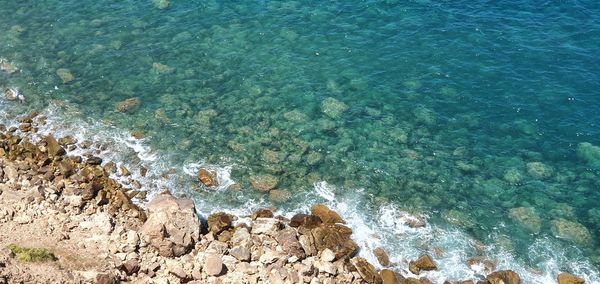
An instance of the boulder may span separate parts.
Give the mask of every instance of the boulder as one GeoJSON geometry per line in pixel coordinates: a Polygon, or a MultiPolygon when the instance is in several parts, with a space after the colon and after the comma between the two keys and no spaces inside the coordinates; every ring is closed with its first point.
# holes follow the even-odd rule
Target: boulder
{"type": "Polygon", "coordinates": [[[521,280],[518,274],[515,272],[511,270],[505,270],[501,271],[497,271],[492,273],[487,276],[486,280],[487,280],[489,284],[520,284],[521,280]]]}
{"type": "Polygon", "coordinates": [[[361,278],[368,283],[372,284],[377,283],[377,284],[382,283],[382,279],[375,269],[376,268],[365,259],[361,257],[355,257],[350,260],[351,263],[357,271],[361,278]]]}
{"type": "Polygon", "coordinates": [[[209,231],[214,233],[215,235],[220,233],[225,230],[231,229],[232,228],[233,216],[229,214],[223,212],[220,212],[209,215],[207,219],[208,227],[209,231]]]}
{"type": "Polygon", "coordinates": [[[423,255],[420,257],[415,261],[411,261],[409,264],[409,269],[412,273],[418,275],[422,269],[427,271],[432,270],[436,270],[437,266],[434,261],[433,261],[429,255],[423,255]]]}
{"type": "Polygon", "coordinates": [[[331,210],[326,206],[322,204],[315,204],[311,209],[311,213],[316,216],[317,216],[321,219],[323,223],[345,223],[345,222],[335,211],[331,210]]]}
{"type": "Polygon", "coordinates": [[[588,229],[583,225],[579,223],[561,218],[552,221],[552,231],[557,237],[565,239],[576,243],[583,246],[588,246],[592,244],[592,236],[588,229]]]}
{"type": "Polygon", "coordinates": [[[206,274],[210,276],[216,276],[220,275],[223,271],[223,263],[221,258],[219,255],[211,254],[210,254],[205,257],[203,269],[206,274]]]}
{"type": "Polygon", "coordinates": [[[380,271],[380,275],[383,284],[395,284],[400,283],[401,279],[402,279],[401,276],[399,277],[396,272],[393,271],[388,269],[383,269],[380,271]]]}
{"type": "Polygon", "coordinates": [[[257,219],[253,221],[252,226],[251,233],[254,234],[264,234],[272,236],[276,236],[277,232],[283,227],[283,225],[280,220],[272,218],[257,218],[257,219]]]}
{"type": "Polygon", "coordinates": [[[334,98],[330,97],[324,99],[321,104],[321,110],[324,114],[330,118],[335,119],[339,118],[344,112],[348,110],[349,107],[344,103],[334,98]]]}
{"type": "Polygon", "coordinates": [[[305,229],[312,229],[317,227],[322,224],[322,220],[318,217],[314,215],[302,214],[295,214],[291,219],[289,225],[292,227],[298,227],[302,226],[305,229]]]}
{"type": "Polygon", "coordinates": [[[584,284],[585,282],[585,280],[579,277],[572,274],[566,273],[562,272],[564,273],[560,273],[557,278],[558,284],[584,284]]]}
{"type": "Polygon", "coordinates": [[[390,266],[391,263],[388,255],[384,249],[380,247],[373,249],[373,252],[378,261],[381,265],[385,267],[390,266]]]}
{"type": "Polygon", "coordinates": [[[600,168],[600,146],[597,146],[587,142],[583,142],[578,145],[577,150],[577,156],[581,159],[588,163],[588,165],[594,168],[600,168]]]}
{"type": "Polygon", "coordinates": [[[253,213],[251,217],[252,220],[256,220],[258,218],[273,218],[274,216],[272,211],[268,209],[260,209],[254,212],[253,213]]]}
{"type": "MultiPolygon", "coordinates": [[[[280,231],[276,234],[275,238],[278,243],[288,255],[297,257],[301,259],[305,257],[305,253],[297,237],[297,233],[295,229],[289,227],[280,231]]],[[[328,260],[331,261],[333,260],[328,260]]]]}
{"type": "Polygon", "coordinates": [[[540,217],[537,213],[534,208],[530,207],[518,207],[516,208],[512,208],[509,212],[509,216],[514,220],[519,223],[528,230],[533,233],[536,234],[540,233],[542,221],[540,217]]]}
{"type": "Polygon", "coordinates": [[[56,70],[56,73],[62,81],[64,84],[68,83],[74,80],[74,77],[72,73],[68,69],[64,68],[61,68],[56,70]]]}
{"type": "Polygon", "coordinates": [[[168,193],[163,193],[156,196],[147,206],[149,216],[147,220],[141,228],[140,233],[145,242],[157,250],[161,256],[170,257],[177,257],[189,252],[199,238],[200,232],[200,224],[196,214],[193,201],[187,198],[176,198],[168,193]]]}
{"type": "Polygon", "coordinates": [[[241,246],[236,246],[229,250],[229,255],[230,255],[236,258],[237,260],[242,261],[250,261],[250,259],[251,255],[249,250],[245,247],[241,246]]]}
{"type": "Polygon", "coordinates": [[[334,252],[337,260],[352,257],[358,250],[358,246],[350,237],[352,233],[351,229],[345,226],[337,224],[325,224],[311,230],[309,235],[314,245],[314,249],[317,251],[322,251],[327,248],[334,252]]]}
{"type": "Polygon", "coordinates": [[[65,154],[66,152],[59,144],[57,140],[51,135],[49,135],[45,138],[48,154],[52,157],[61,156],[65,154]]]}
{"type": "Polygon", "coordinates": [[[137,259],[132,259],[127,261],[122,265],[122,269],[127,275],[131,275],[138,272],[140,269],[140,265],[137,259]]]}
{"type": "Polygon", "coordinates": [[[201,168],[198,173],[198,178],[201,183],[207,187],[214,187],[218,186],[218,183],[217,176],[216,172],[201,168]]]}
{"type": "Polygon", "coordinates": [[[115,110],[118,112],[124,113],[133,112],[138,108],[141,103],[140,99],[136,97],[132,98],[130,98],[115,104],[115,110]]]}

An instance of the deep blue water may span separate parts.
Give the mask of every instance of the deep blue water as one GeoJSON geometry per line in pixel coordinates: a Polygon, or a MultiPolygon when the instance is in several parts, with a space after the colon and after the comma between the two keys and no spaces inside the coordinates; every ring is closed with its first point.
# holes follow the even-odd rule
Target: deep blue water
{"type": "MultiPolygon", "coordinates": [[[[412,251],[393,242],[396,238],[419,243],[393,225],[379,236],[400,261],[437,246],[452,254],[461,254],[458,264],[479,251],[464,251],[472,246],[437,240],[439,235],[454,233],[489,247],[484,254],[510,255],[510,261],[539,272],[526,277],[541,284],[560,269],[587,275],[589,281],[597,281],[600,264],[600,89],[600,1],[169,1],[0,1],[0,56],[21,70],[12,74],[0,73],[0,87],[19,89],[26,99],[24,103],[2,100],[0,106],[8,119],[28,110],[53,110],[62,127],[74,132],[93,125],[143,134],[143,142],[158,159],[143,162],[157,173],[173,167],[180,174],[171,182],[209,208],[234,208],[257,202],[290,210],[320,200],[314,184],[325,181],[338,198],[330,204],[358,206],[367,223],[389,216],[395,210],[427,215],[434,231],[408,233],[427,237],[431,244],[412,251]],[[193,173],[200,164],[228,174],[240,186],[222,187],[216,192],[199,187],[193,173]],[[250,179],[269,174],[277,179],[277,191],[269,197],[251,188],[250,179]],[[124,112],[119,103],[132,98],[140,103],[124,112]],[[70,73],[74,78],[65,83],[58,74],[70,73]]],[[[454,271],[452,277],[467,277],[462,270],[450,265],[442,271],[454,271]]]]}

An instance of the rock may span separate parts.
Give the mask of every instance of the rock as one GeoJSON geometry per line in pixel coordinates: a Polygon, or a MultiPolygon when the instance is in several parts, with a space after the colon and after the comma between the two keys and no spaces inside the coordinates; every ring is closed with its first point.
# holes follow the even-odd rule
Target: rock
{"type": "Polygon", "coordinates": [[[268,209],[259,209],[252,214],[251,218],[252,220],[256,220],[258,218],[273,218],[274,216],[272,211],[268,209]]]}
{"type": "Polygon", "coordinates": [[[336,266],[332,263],[327,261],[320,260],[322,261],[315,261],[314,264],[315,268],[319,270],[318,271],[322,273],[326,273],[332,275],[337,275],[338,271],[336,266]]]}
{"type": "Polygon", "coordinates": [[[350,237],[352,233],[351,229],[342,225],[336,224],[323,224],[323,225],[313,229],[310,232],[310,236],[314,244],[316,251],[321,251],[327,248],[334,252],[337,260],[352,257],[358,250],[358,246],[350,237]]]}
{"type": "Polygon", "coordinates": [[[207,219],[208,226],[208,230],[216,235],[220,233],[225,230],[231,229],[232,228],[233,216],[229,214],[223,212],[220,212],[209,215],[207,219]]]}
{"type": "MultiPolygon", "coordinates": [[[[152,65],[152,71],[156,74],[162,75],[163,74],[170,74],[174,72],[175,72],[175,68],[169,66],[158,62],[154,62],[152,65]]],[[[157,0],[161,3],[168,3],[168,1],[164,0],[157,0]]]]}
{"type": "Polygon", "coordinates": [[[391,265],[388,254],[386,252],[383,248],[379,247],[373,250],[373,252],[376,257],[378,261],[382,266],[386,267],[391,265]]]}
{"type": "Polygon", "coordinates": [[[164,9],[166,9],[170,4],[168,0],[152,0],[155,7],[161,10],[164,9]]]}
{"type": "Polygon", "coordinates": [[[344,112],[348,110],[349,107],[344,103],[334,98],[330,97],[324,99],[321,104],[321,110],[324,114],[333,119],[336,119],[340,117],[344,112]]]}
{"type": "Polygon", "coordinates": [[[95,282],[97,284],[115,284],[116,282],[116,281],[115,277],[110,274],[106,273],[100,273],[96,275],[95,282]]]}
{"type": "Polygon", "coordinates": [[[391,270],[387,269],[383,269],[380,271],[380,275],[383,284],[395,284],[400,283],[401,276],[400,278],[397,274],[397,273],[391,270]]]}
{"type": "Polygon", "coordinates": [[[65,84],[70,82],[74,80],[74,77],[70,70],[63,68],[61,68],[56,70],[56,73],[65,84]]]}
{"type": "Polygon", "coordinates": [[[259,257],[259,262],[263,264],[270,264],[274,263],[281,258],[281,255],[276,252],[269,250],[265,252],[259,257]]]}
{"type": "Polygon", "coordinates": [[[327,262],[331,262],[335,260],[335,255],[333,251],[327,248],[328,249],[324,249],[321,253],[321,260],[327,262]]]}
{"type": "Polygon", "coordinates": [[[10,101],[22,100],[22,96],[17,88],[5,88],[3,92],[4,95],[7,100],[10,101]]]}
{"type": "Polygon", "coordinates": [[[211,254],[210,254],[205,257],[203,266],[204,272],[210,276],[216,276],[220,275],[223,271],[223,263],[221,258],[219,255],[211,254]]]}
{"type": "Polygon", "coordinates": [[[176,198],[167,193],[163,193],[156,196],[147,206],[149,217],[140,230],[141,236],[147,244],[158,250],[159,254],[166,257],[177,257],[189,252],[199,238],[200,230],[200,224],[195,212],[193,200],[185,198],[176,198]]]}
{"type": "Polygon", "coordinates": [[[269,191],[269,200],[275,203],[284,203],[288,201],[291,197],[291,193],[287,191],[283,190],[273,189],[269,191]]]}
{"type": "Polygon", "coordinates": [[[103,161],[102,158],[94,156],[93,156],[86,158],[86,164],[89,165],[101,165],[102,161],[103,161]]]}
{"type": "Polygon", "coordinates": [[[322,204],[315,204],[311,209],[311,213],[316,216],[317,216],[321,219],[323,223],[328,223],[332,224],[337,223],[345,223],[345,222],[335,211],[331,210],[326,206],[322,204]]]}
{"type": "Polygon", "coordinates": [[[467,260],[467,264],[470,269],[475,270],[476,266],[482,267],[484,273],[488,274],[494,271],[496,267],[496,263],[490,260],[482,258],[483,257],[472,257],[467,260]]]}
{"type": "Polygon", "coordinates": [[[138,272],[140,268],[140,265],[137,259],[132,259],[127,261],[122,265],[122,269],[127,275],[131,275],[138,272]]]}
{"type": "Polygon", "coordinates": [[[571,221],[561,218],[552,221],[552,231],[557,237],[565,239],[576,243],[580,245],[587,246],[592,245],[592,235],[586,227],[579,223],[571,221]]]}
{"type": "Polygon", "coordinates": [[[45,139],[48,153],[51,157],[61,156],[67,153],[66,152],[61,146],[60,146],[58,142],[52,135],[48,135],[45,139]]]}
{"type": "Polygon", "coordinates": [[[134,97],[136,98],[130,98],[115,104],[115,109],[117,112],[126,113],[134,112],[140,106],[141,102],[140,98],[134,97]]]}
{"type": "Polygon", "coordinates": [[[520,207],[516,208],[512,208],[509,212],[509,216],[514,220],[530,231],[535,234],[539,233],[541,229],[542,221],[540,217],[537,213],[534,208],[530,207],[520,207]]]}
{"type": "Polygon", "coordinates": [[[295,214],[291,219],[289,225],[292,227],[299,227],[301,226],[307,229],[312,229],[322,224],[322,220],[318,217],[313,215],[303,214],[295,214]]]}
{"type": "Polygon", "coordinates": [[[577,150],[577,156],[581,159],[585,161],[590,166],[594,168],[600,168],[600,146],[597,146],[587,142],[583,142],[578,145],[577,150]]]}
{"type": "Polygon", "coordinates": [[[513,271],[509,270],[506,270],[502,271],[497,271],[492,273],[487,276],[486,280],[487,280],[489,284],[520,284],[521,280],[518,274],[513,271]]]}
{"type": "Polygon", "coordinates": [[[585,282],[585,280],[577,276],[567,273],[563,273],[560,273],[557,278],[558,284],[584,284],[585,282]]]}
{"type": "MultiPolygon", "coordinates": [[[[283,249],[287,254],[291,256],[295,256],[300,259],[302,259],[305,257],[305,253],[297,237],[297,233],[295,229],[289,227],[277,232],[275,238],[277,242],[283,249]]],[[[333,260],[327,260],[332,262],[333,260]]]]}
{"type": "Polygon", "coordinates": [[[415,261],[411,261],[409,264],[409,269],[412,273],[417,275],[419,274],[421,270],[427,270],[425,271],[436,270],[437,266],[431,258],[431,257],[427,255],[423,255],[420,257],[415,261]]]}
{"type": "Polygon", "coordinates": [[[240,261],[250,261],[250,256],[251,258],[250,252],[248,249],[242,246],[236,246],[229,250],[229,255],[233,256],[234,257],[240,261]]]}
{"type": "Polygon", "coordinates": [[[58,141],[60,145],[65,146],[72,145],[77,143],[77,139],[74,137],[70,135],[67,135],[67,136],[59,138],[58,141]]]}
{"type": "Polygon", "coordinates": [[[7,59],[3,58],[0,58],[0,70],[7,73],[9,75],[19,71],[19,70],[14,64],[10,63],[7,59]]]}
{"type": "Polygon", "coordinates": [[[198,178],[201,183],[207,187],[214,187],[218,186],[218,182],[216,172],[207,170],[208,169],[201,168],[198,173],[198,178]]]}
{"type": "Polygon", "coordinates": [[[232,237],[231,237],[230,241],[233,245],[237,245],[246,246],[252,241],[251,236],[247,229],[242,227],[239,227],[235,229],[235,230],[232,237]]]}
{"type": "Polygon", "coordinates": [[[252,226],[251,233],[256,235],[261,234],[265,234],[271,236],[275,236],[279,230],[283,227],[283,225],[278,219],[270,218],[257,218],[257,219],[253,221],[252,226]]]}
{"type": "Polygon", "coordinates": [[[543,179],[547,178],[551,176],[553,172],[552,168],[547,165],[540,162],[529,162],[531,163],[527,163],[527,173],[531,176],[538,179],[543,179]]]}
{"type": "Polygon", "coordinates": [[[365,259],[361,257],[355,257],[350,260],[351,263],[357,271],[363,280],[370,284],[375,283],[382,283],[381,276],[376,272],[375,267],[371,264],[365,259]]]}
{"type": "Polygon", "coordinates": [[[250,181],[252,186],[256,189],[261,192],[267,192],[277,187],[278,181],[276,177],[272,175],[262,175],[254,176],[250,177],[250,181]]]}

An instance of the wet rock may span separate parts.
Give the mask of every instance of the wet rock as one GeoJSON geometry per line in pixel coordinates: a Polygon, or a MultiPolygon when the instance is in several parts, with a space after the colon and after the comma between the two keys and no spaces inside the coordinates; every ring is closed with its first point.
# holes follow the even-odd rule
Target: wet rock
{"type": "Polygon", "coordinates": [[[135,97],[133,98],[129,98],[123,101],[119,102],[115,104],[115,109],[117,112],[126,113],[130,113],[136,111],[139,106],[140,106],[141,102],[140,98],[135,97]]]}
{"type": "Polygon", "coordinates": [[[7,59],[3,58],[0,58],[0,70],[10,75],[11,74],[18,72],[19,70],[14,64],[10,63],[7,59]]]}
{"type": "Polygon", "coordinates": [[[509,212],[509,216],[514,220],[530,231],[535,234],[539,233],[541,229],[542,221],[540,217],[537,213],[534,208],[530,207],[520,207],[516,208],[512,208],[509,212]]]}
{"type": "Polygon", "coordinates": [[[209,187],[214,187],[218,186],[218,183],[217,176],[216,172],[207,170],[208,169],[201,168],[198,173],[198,176],[197,174],[199,180],[204,186],[209,187]]]}
{"type": "Polygon", "coordinates": [[[208,227],[209,231],[214,233],[216,235],[220,233],[225,230],[231,229],[232,228],[233,216],[229,214],[223,212],[220,212],[209,215],[207,219],[208,227]]]}
{"type": "Polygon", "coordinates": [[[4,96],[8,101],[12,101],[21,100],[21,96],[19,90],[16,88],[5,88],[3,92],[4,96]]]}
{"type": "Polygon", "coordinates": [[[104,171],[105,171],[110,174],[111,173],[115,173],[116,171],[116,164],[114,162],[110,161],[103,166],[104,171]]]}
{"type": "Polygon", "coordinates": [[[102,161],[103,161],[100,157],[92,156],[87,158],[86,163],[88,165],[101,165],[102,161]]]}
{"type": "Polygon", "coordinates": [[[591,245],[592,241],[592,235],[586,227],[579,223],[571,221],[561,218],[552,221],[552,231],[557,237],[565,239],[576,243],[580,245],[586,246],[591,245]]]}
{"type": "Polygon", "coordinates": [[[373,252],[378,261],[382,266],[386,267],[391,265],[388,254],[386,252],[383,248],[379,247],[373,250],[373,252]]]}
{"type": "Polygon", "coordinates": [[[520,284],[521,280],[519,276],[516,272],[509,270],[506,270],[502,271],[497,271],[492,273],[487,276],[486,280],[487,280],[489,284],[520,284]]]}
{"type": "Polygon", "coordinates": [[[316,216],[318,216],[323,222],[324,223],[328,223],[332,224],[337,223],[345,223],[345,222],[335,211],[331,210],[326,206],[322,204],[315,204],[311,209],[311,213],[316,216]]]}
{"type": "Polygon", "coordinates": [[[377,283],[382,283],[381,277],[376,271],[374,266],[365,259],[361,257],[355,257],[350,260],[351,263],[357,271],[363,280],[370,284],[377,283]]]}
{"type": "Polygon", "coordinates": [[[482,267],[484,272],[488,274],[494,271],[496,267],[496,263],[490,260],[482,258],[483,257],[472,257],[467,260],[467,264],[469,268],[474,269],[476,265],[477,266],[482,267]]]}
{"type": "Polygon", "coordinates": [[[74,77],[70,70],[65,68],[61,68],[56,70],[56,73],[62,81],[65,84],[70,82],[74,80],[74,77]]]}
{"type": "Polygon", "coordinates": [[[380,275],[383,284],[397,284],[402,282],[400,282],[402,278],[401,276],[400,276],[395,272],[391,270],[387,269],[383,269],[380,271],[380,275]]]}
{"type": "Polygon", "coordinates": [[[254,176],[250,177],[250,181],[252,186],[256,189],[261,192],[267,192],[271,190],[276,188],[278,184],[278,180],[275,176],[266,174],[268,175],[262,175],[254,176]]]}
{"type": "Polygon", "coordinates": [[[61,156],[65,154],[66,152],[59,144],[57,140],[51,135],[49,135],[45,138],[48,154],[52,157],[61,156]]]}
{"type": "Polygon", "coordinates": [[[70,135],[67,136],[63,137],[62,137],[58,139],[58,143],[63,146],[65,146],[72,145],[77,143],[77,139],[74,137],[70,135]]]}
{"type": "Polygon", "coordinates": [[[348,110],[349,107],[344,103],[334,98],[330,97],[327,98],[322,101],[321,106],[321,110],[324,114],[333,119],[336,119],[340,117],[344,112],[348,110]]]}
{"type": "Polygon", "coordinates": [[[258,218],[273,218],[274,216],[272,211],[268,209],[259,209],[252,214],[251,218],[252,220],[256,220],[258,218]]]}
{"type": "Polygon", "coordinates": [[[350,237],[352,233],[351,229],[342,225],[334,224],[324,224],[316,228],[315,228],[310,231],[310,236],[316,250],[317,251],[321,251],[327,248],[334,252],[337,260],[352,257],[358,250],[358,246],[350,237]]]}
{"type": "Polygon", "coordinates": [[[205,257],[204,262],[203,268],[205,273],[210,276],[216,276],[220,275],[223,271],[223,267],[224,267],[221,257],[219,255],[211,254],[210,254],[205,257]]]}
{"type": "Polygon", "coordinates": [[[186,198],[176,198],[169,194],[162,193],[156,196],[147,206],[149,215],[147,220],[141,228],[140,233],[145,242],[158,251],[161,256],[169,257],[180,256],[188,252],[199,238],[200,230],[200,224],[195,211],[193,201],[186,198]]]}
{"type": "Polygon", "coordinates": [[[566,273],[560,273],[557,278],[558,284],[584,284],[585,282],[585,280],[579,277],[572,274],[566,273]]]}
{"type": "Polygon", "coordinates": [[[421,270],[427,270],[425,271],[436,270],[437,266],[430,256],[426,255],[423,255],[420,257],[415,261],[411,261],[409,264],[409,269],[412,273],[417,275],[419,274],[421,270]]]}
{"type": "MultiPolygon", "coordinates": [[[[293,216],[290,221],[289,226],[294,227],[298,227],[304,224],[306,219],[312,215],[304,214],[297,214],[293,216]]],[[[316,220],[318,223],[308,229],[311,229],[322,223],[321,219],[315,216],[313,216],[316,220]]]]}

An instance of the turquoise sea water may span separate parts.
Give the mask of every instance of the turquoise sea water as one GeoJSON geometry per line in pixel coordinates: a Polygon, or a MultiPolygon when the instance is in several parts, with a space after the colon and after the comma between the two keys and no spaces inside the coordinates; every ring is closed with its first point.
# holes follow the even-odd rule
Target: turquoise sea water
{"type": "MultiPolygon", "coordinates": [[[[325,201],[347,214],[355,230],[377,235],[375,244],[384,244],[399,262],[439,246],[443,272],[456,280],[472,277],[462,264],[473,255],[495,255],[500,267],[520,268],[530,282],[543,283],[560,270],[583,274],[589,282],[600,281],[600,65],[600,1],[228,1],[116,1],[0,0],[0,57],[21,70],[14,73],[0,72],[0,88],[18,88],[25,102],[0,100],[0,107],[6,120],[33,109],[51,114],[59,128],[90,135],[106,131],[105,139],[119,137],[116,133],[143,133],[143,141],[124,143],[129,146],[143,144],[143,158],[123,154],[124,163],[147,165],[157,178],[194,197],[207,210],[272,205],[285,211],[304,207],[307,203],[325,201]],[[216,192],[199,187],[194,174],[199,166],[217,169],[224,185],[216,192]],[[250,179],[265,175],[276,177],[278,191],[270,197],[251,188],[250,179]],[[420,231],[403,227],[399,212],[427,215],[430,226],[420,231]],[[133,107],[118,104],[133,97],[133,107]]],[[[148,190],[161,186],[148,181],[148,190]]]]}

